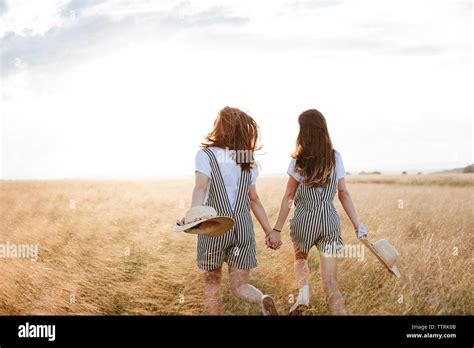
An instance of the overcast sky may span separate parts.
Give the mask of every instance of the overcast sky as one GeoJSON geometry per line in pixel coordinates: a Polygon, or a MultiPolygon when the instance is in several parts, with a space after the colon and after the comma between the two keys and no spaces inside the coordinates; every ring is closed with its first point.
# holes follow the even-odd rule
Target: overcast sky
{"type": "Polygon", "coordinates": [[[250,112],[260,125],[264,147],[261,156],[262,174],[285,174],[297,132],[297,117],[304,109],[317,108],[326,116],[335,148],[339,150],[348,171],[372,170],[389,171],[442,169],[466,165],[472,161],[473,105],[472,0],[307,0],[172,1],[118,0],[10,1],[0,0],[0,24],[2,91],[0,128],[2,152],[1,172],[3,179],[152,177],[193,175],[195,153],[204,134],[209,131],[219,109],[226,105],[239,107],[250,112]]]}

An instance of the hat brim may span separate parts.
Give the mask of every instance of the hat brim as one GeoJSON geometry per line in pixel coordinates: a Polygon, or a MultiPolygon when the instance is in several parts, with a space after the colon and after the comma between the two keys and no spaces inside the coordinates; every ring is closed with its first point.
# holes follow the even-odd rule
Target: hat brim
{"type": "Polygon", "coordinates": [[[381,255],[371,242],[366,238],[359,238],[363,243],[386,268],[386,269],[398,278],[402,277],[397,267],[394,263],[390,263],[385,259],[383,255],[381,255]]]}
{"type": "Polygon", "coordinates": [[[231,218],[223,216],[218,216],[209,218],[181,226],[176,226],[175,232],[183,232],[191,234],[205,235],[208,236],[217,237],[222,235],[229,231],[234,225],[234,220],[231,218]]]}
{"type": "Polygon", "coordinates": [[[393,245],[386,240],[382,239],[372,244],[374,248],[380,256],[384,259],[387,264],[391,266],[395,264],[396,260],[400,258],[400,255],[393,245]]]}

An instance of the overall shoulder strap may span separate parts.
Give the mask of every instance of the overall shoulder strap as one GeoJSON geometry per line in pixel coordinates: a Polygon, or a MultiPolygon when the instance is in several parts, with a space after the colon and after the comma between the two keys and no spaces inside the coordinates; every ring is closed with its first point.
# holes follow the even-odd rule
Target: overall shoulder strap
{"type": "Polygon", "coordinates": [[[249,189],[251,181],[251,170],[241,170],[241,173],[235,207],[235,212],[240,212],[248,210],[249,202],[249,189]]]}
{"type": "Polygon", "coordinates": [[[226,215],[233,216],[233,211],[227,193],[222,175],[216,158],[213,152],[209,148],[204,148],[203,151],[208,155],[211,168],[211,174],[212,180],[209,195],[211,199],[215,200],[221,212],[219,213],[225,213],[226,215]]]}
{"type": "Polygon", "coordinates": [[[322,196],[323,200],[331,200],[335,193],[337,189],[337,186],[336,171],[334,167],[331,177],[331,178],[329,182],[325,188],[323,189],[322,196]]]}

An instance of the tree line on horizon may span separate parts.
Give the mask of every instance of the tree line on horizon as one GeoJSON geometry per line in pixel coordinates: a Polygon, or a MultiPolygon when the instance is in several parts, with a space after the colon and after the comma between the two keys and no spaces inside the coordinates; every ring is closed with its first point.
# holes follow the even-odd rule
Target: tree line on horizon
{"type": "MultiPolygon", "coordinates": [[[[457,173],[474,173],[474,164],[471,164],[467,166],[462,168],[457,168],[448,170],[444,170],[439,172],[434,173],[436,174],[457,173]]],[[[357,174],[359,175],[379,175],[383,174],[379,171],[375,170],[376,171],[361,171],[357,174]]],[[[401,175],[407,175],[408,173],[407,171],[403,171],[402,170],[401,175]]],[[[351,172],[346,172],[346,176],[347,174],[348,176],[352,175],[351,172]]],[[[421,175],[424,173],[422,172],[418,172],[417,175],[421,175]]]]}

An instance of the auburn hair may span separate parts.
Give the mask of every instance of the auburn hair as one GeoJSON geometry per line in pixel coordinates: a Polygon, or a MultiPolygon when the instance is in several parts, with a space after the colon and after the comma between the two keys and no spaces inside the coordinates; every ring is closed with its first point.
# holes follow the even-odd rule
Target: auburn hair
{"type": "Polygon", "coordinates": [[[214,124],[213,130],[206,135],[205,140],[201,145],[205,148],[212,147],[218,147],[235,151],[238,154],[235,157],[236,163],[240,165],[242,170],[250,170],[254,161],[254,152],[260,148],[258,144],[259,138],[259,128],[255,120],[245,112],[237,108],[226,106],[219,112],[214,124]],[[247,154],[242,157],[242,153],[247,154]]]}
{"type": "Polygon", "coordinates": [[[301,113],[298,119],[300,130],[297,138],[295,151],[291,154],[296,161],[295,171],[302,176],[304,184],[311,187],[323,187],[327,186],[331,179],[332,174],[335,168],[335,154],[329,134],[326,121],[322,113],[315,109],[310,109],[301,113]]]}

